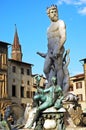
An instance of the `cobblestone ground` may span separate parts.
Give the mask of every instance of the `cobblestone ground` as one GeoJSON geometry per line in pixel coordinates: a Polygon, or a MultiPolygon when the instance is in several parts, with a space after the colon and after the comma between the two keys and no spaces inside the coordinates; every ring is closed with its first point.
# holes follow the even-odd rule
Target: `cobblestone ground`
{"type": "MultiPolygon", "coordinates": [[[[67,127],[66,130],[86,130],[86,127],[81,127],[83,128],[79,127],[67,127]]],[[[33,129],[27,129],[23,128],[25,129],[18,129],[21,130],[35,130],[33,129]]],[[[1,128],[0,130],[2,130],[1,128]]],[[[49,130],[49,129],[48,128],[48,130],[49,130]]]]}
{"type": "Polygon", "coordinates": [[[86,130],[86,127],[81,128],[79,127],[74,128],[70,127],[72,128],[66,128],[66,130],[86,130]]]}
{"type": "MultiPolygon", "coordinates": [[[[69,127],[65,129],[68,130],[86,130],[86,127],[80,128],[81,127],[72,128],[74,127],[69,127]]],[[[32,129],[20,129],[23,130],[34,130],[32,129]]]]}

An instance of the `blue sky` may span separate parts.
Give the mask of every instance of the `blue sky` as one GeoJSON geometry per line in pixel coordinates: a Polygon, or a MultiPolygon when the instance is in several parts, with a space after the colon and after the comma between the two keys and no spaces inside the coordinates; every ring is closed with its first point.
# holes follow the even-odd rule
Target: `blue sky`
{"type": "MultiPolygon", "coordinates": [[[[56,4],[58,7],[59,15],[59,19],[61,19],[65,21],[66,27],[67,39],[65,43],[65,49],[70,49],[70,63],[68,68],[69,70],[70,75],[74,75],[76,74],[83,73],[83,67],[81,63],[78,61],[81,59],[86,58],[86,0],[0,0],[0,41],[4,41],[8,42],[12,44],[13,42],[14,35],[15,31],[15,24],[16,24],[19,37],[19,40],[22,47],[23,57],[23,61],[29,63],[34,64],[33,70],[33,74],[38,73],[43,75],[43,71],[44,59],[37,55],[36,52],[38,51],[47,53],[47,38],[46,31],[49,25],[50,25],[50,21],[46,13],[46,8],[52,4],[56,4]]],[[[9,57],[10,59],[11,51],[11,47],[9,47],[9,57]]]]}

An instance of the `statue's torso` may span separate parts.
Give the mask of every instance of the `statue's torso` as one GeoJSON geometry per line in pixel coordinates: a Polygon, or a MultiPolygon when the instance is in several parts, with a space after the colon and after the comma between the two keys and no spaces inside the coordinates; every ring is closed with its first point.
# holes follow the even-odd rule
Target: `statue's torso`
{"type": "Polygon", "coordinates": [[[52,22],[48,29],[47,30],[48,46],[48,52],[50,55],[54,53],[53,52],[57,47],[58,49],[58,47],[60,43],[60,31],[59,33],[60,20],[56,21],[58,22],[52,22]]]}

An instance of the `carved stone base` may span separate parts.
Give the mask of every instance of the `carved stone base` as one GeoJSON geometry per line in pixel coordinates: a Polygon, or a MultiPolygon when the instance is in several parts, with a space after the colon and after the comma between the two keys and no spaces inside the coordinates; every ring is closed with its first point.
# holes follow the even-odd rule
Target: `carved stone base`
{"type": "Polygon", "coordinates": [[[41,116],[40,114],[40,116],[37,122],[36,121],[36,126],[34,130],[65,130],[64,117],[65,110],[66,109],[62,108],[57,111],[55,108],[51,107],[53,108],[50,108],[43,112],[41,116]]]}

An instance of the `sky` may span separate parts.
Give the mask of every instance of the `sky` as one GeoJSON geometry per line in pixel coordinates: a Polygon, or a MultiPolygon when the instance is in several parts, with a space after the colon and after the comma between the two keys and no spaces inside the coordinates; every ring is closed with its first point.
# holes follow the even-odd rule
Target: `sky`
{"type": "MultiPolygon", "coordinates": [[[[59,19],[61,19],[65,22],[66,26],[66,37],[67,37],[66,41],[64,45],[66,50],[70,48],[70,63],[68,67],[70,75],[71,76],[73,76],[77,74],[83,73],[83,62],[80,62],[81,59],[86,58],[86,0],[0,0],[0,41],[9,42],[7,43],[13,44],[14,35],[15,31],[15,25],[16,23],[19,40],[19,41],[22,47],[23,58],[22,61],[25,62],[35,65],[32,68],[32,73],[35,74],[42,74],[44,75],[43,71],[44,59],[35,53],[37,52],[37,51],[46,53],[47,51],[47,29],[50,24],[50,21],[46,13],[46,9],[53,4],[57,5],[58,9],[59,17],[59,19]]],[[[9,46],[8,49],[9,58],[11,58],[11,46],[9,46]]]]}

